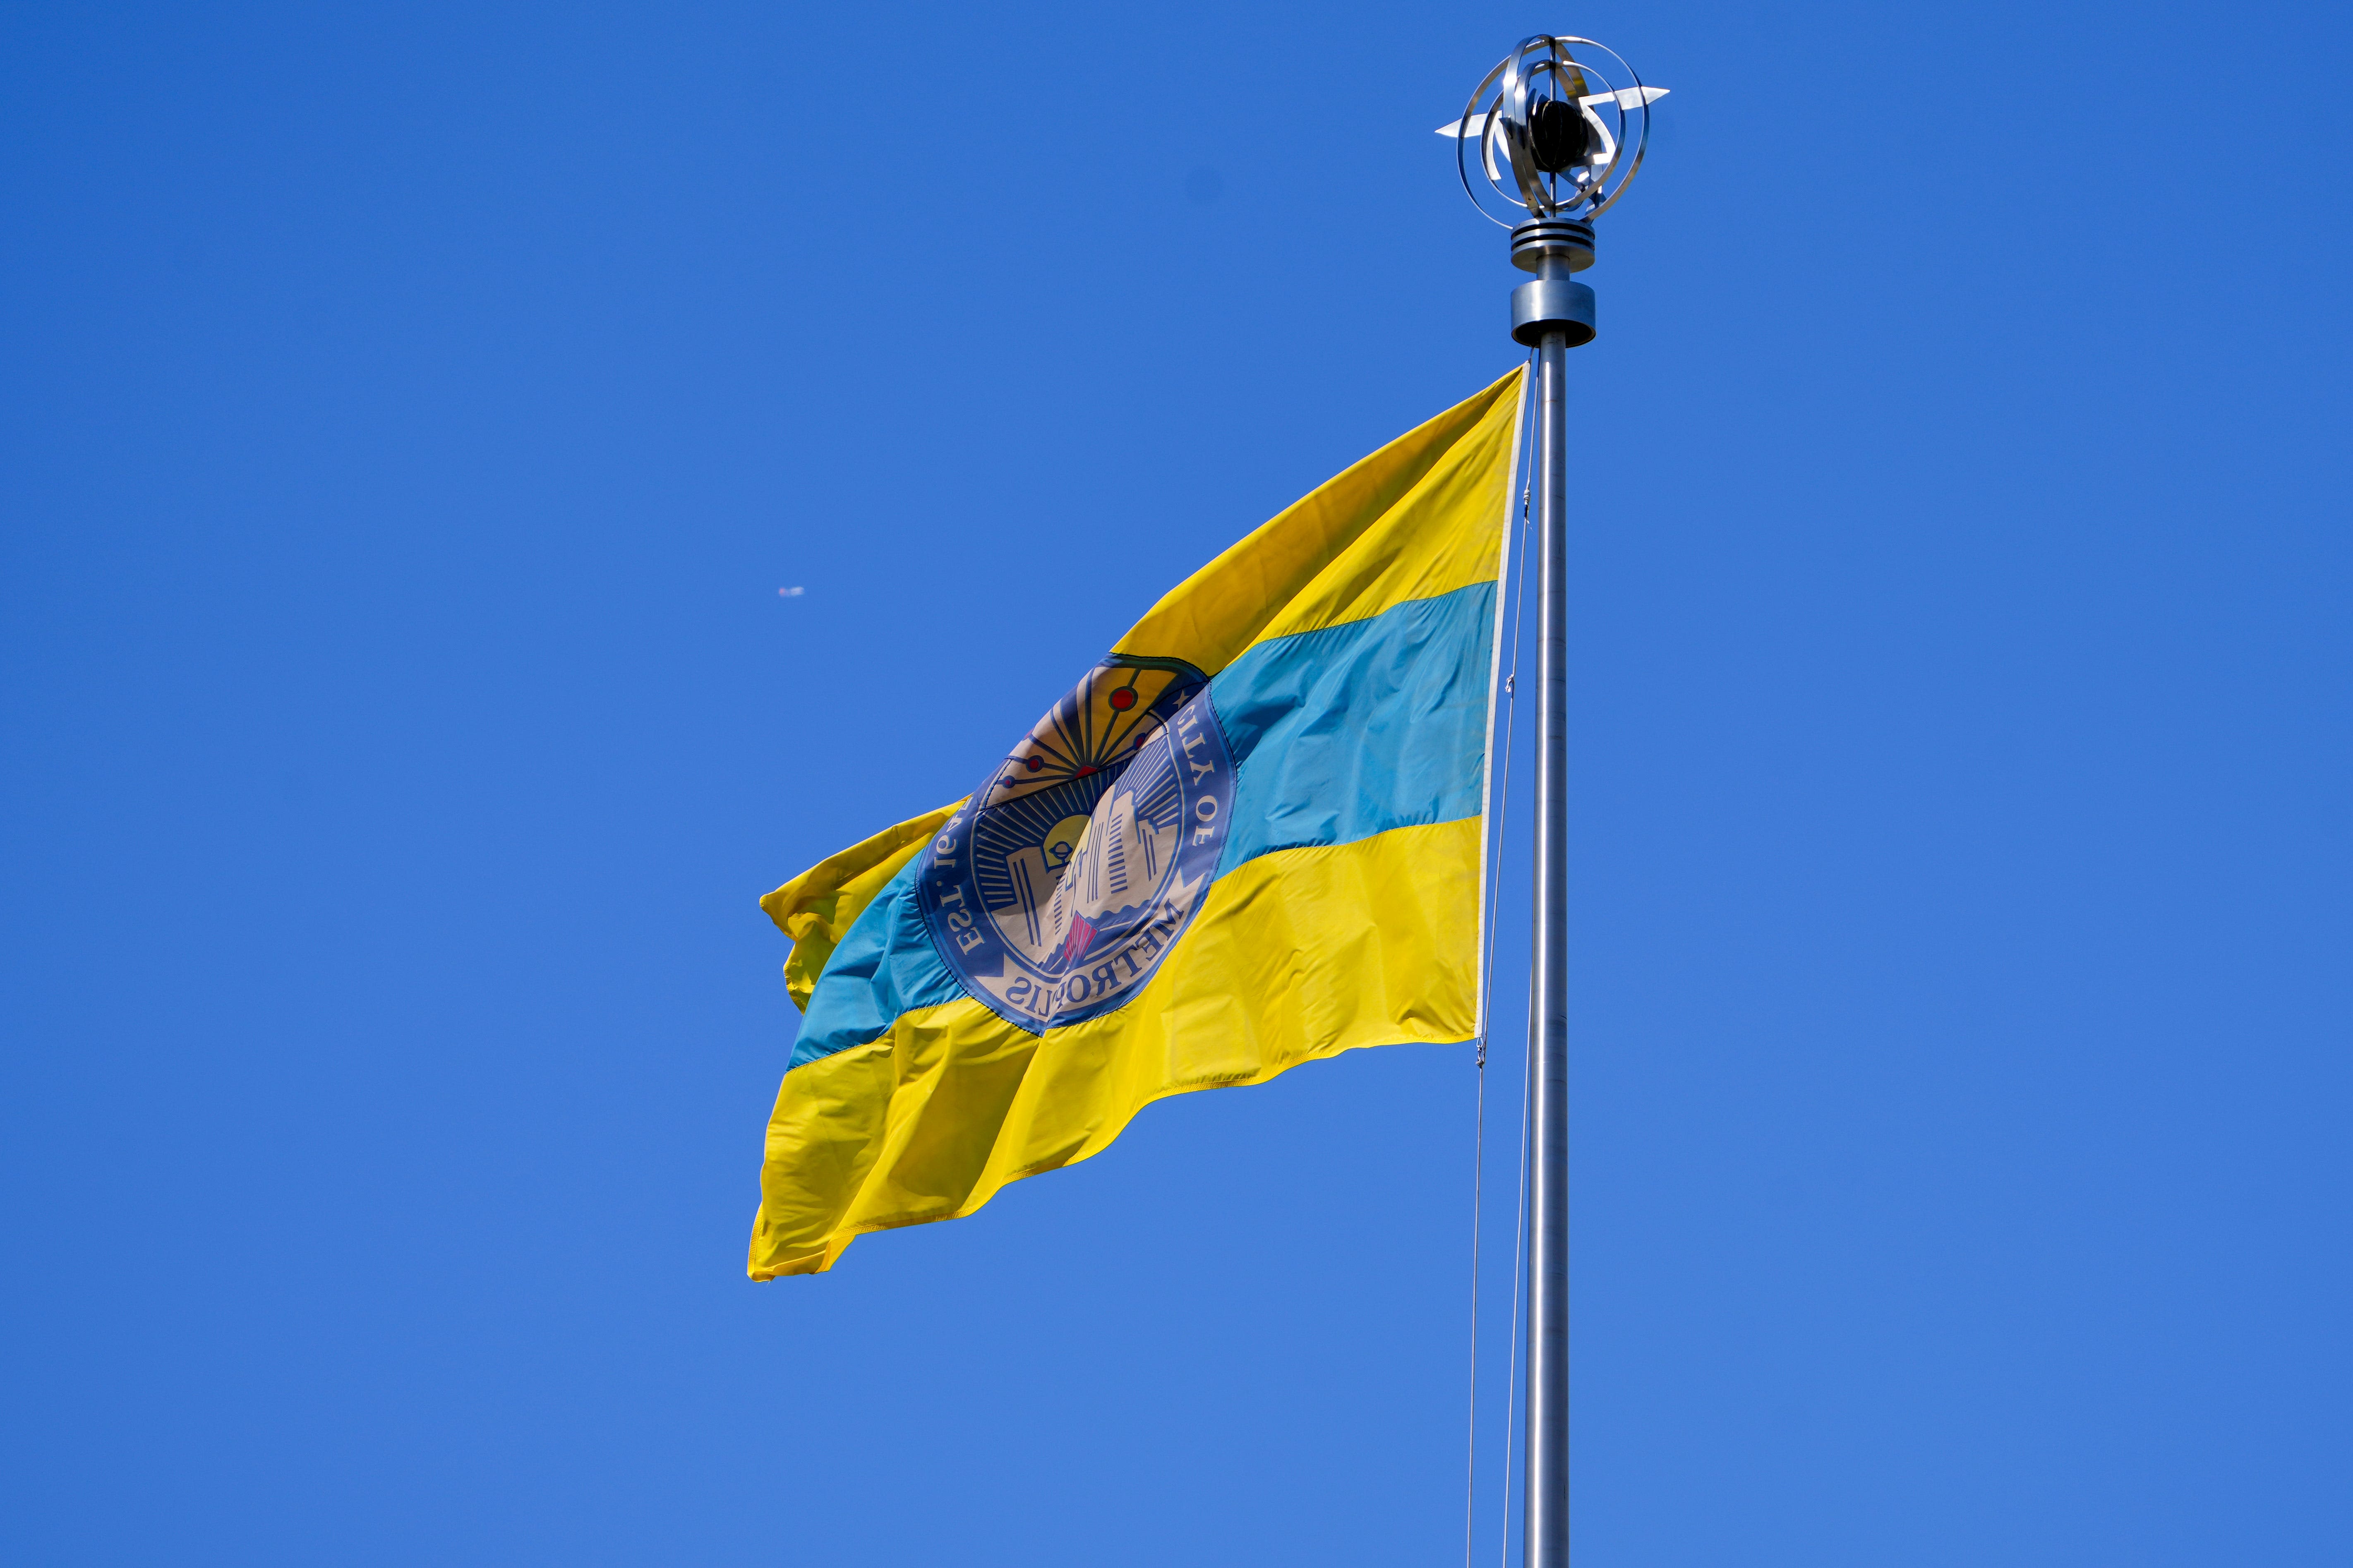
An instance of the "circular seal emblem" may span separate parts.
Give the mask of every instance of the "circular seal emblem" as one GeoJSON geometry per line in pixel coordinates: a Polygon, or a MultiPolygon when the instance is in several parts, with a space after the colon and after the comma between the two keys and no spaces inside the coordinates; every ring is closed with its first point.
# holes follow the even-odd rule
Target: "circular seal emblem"
{"type": "Polygon", "coordinates": [[[1222,850],[1233,795],[1232,767],[1202,671],[1180,661],[1113,655],[1050,710],[923,852],[919,879],[921,907],[941,955],[968,992],[1008,1021],[1033,1031],[1084,1020],[1124,1004],[1148,978],[1197,912],[1222,850]]]}

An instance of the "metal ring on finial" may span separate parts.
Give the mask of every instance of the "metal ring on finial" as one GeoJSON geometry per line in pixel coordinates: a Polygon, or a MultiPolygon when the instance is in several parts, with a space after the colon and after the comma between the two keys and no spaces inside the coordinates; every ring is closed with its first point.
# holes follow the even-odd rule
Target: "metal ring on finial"
{"type": "Polygon", "coordinates": [[[1524,40],[1485,76],[1466,106],[1456,129],[1458,172],[1467,195],[1482,214],[1504,227],[1516,223],[1490,211],[1470,179],[1464,159],[1475,145],[1487,184],[1501,199],[1539,219],[1595,217],[1614,205],[1639,172],[1647,146],[1651,101],[1659,92],[1645,87],[1621,56],[1593,40],[1579,37],[1538,35],[1524,40]],[[1606,56],[1628,86],[1620,87],[1596,64],[1596,56],[1606,56]],[[1504,184],[1506,165],[1517,195],[1504,184]],[[1571,47],[1588,50],[1581,59],[1571,47]]]}

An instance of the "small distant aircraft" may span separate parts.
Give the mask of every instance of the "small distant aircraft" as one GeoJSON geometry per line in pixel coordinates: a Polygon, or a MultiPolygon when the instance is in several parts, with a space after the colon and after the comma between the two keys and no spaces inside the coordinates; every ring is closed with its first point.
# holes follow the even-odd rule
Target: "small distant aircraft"
{"type": "MultiPolygon", "coordinates": [[[[1579,163],[1597,169],[1605,168],[1616,153],[1616,141],[1596,110],[1601,106],[1613,103],[1622,111],[1638,110],[1668,94],[1666,88],[1646,86],[1580,97],[1575,100],[1587,127],[1584,152],[1569,166],[1579,163]]],[[[1445,137],[1481,136],[1482,159],[1489,177],[1501,184],[1504,177],[1498,161],[1498,146],[1503,117],[1491,111],[1471,117],[1467,126],[1461,117],[1437,128],[1436,133],[1445,137]]]]}

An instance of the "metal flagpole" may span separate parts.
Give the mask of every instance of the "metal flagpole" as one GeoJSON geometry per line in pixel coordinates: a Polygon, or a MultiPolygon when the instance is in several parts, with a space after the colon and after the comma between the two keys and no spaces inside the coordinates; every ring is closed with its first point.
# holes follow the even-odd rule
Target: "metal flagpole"
{"type": "Polygon", "coordinates": [[[1566,1568],[1568,1556],[1569,1432],[1568,1132],[1567,1006],[1566,595],[1567,408],[1565,381],[1570,332],[1546,321],[1537,337],[1535,484],[1538,536],[1538,714],[1535,773],[1535,937],[1532,961],[1528,1099],[1532,1152],[1528,1211],[1528,1310],[1524,1562],[1530,1568],[1566,1568]]]}
{"type": "Polygon", "coordinates": [[[1457,123],[1440,129],[1457,139],[1459,170],[1475,205],[1493,217],[1471,184],[1467,163],[1474,153],[1491,188],[1527,216],[1511,226],[1513,263],[1535,276],[1512,291],[1512,336],[1535,349],[1535,450],[1533,480],[1537,542],[1539,704],[1536,744],[1534,917],[1527,1090],[1531,1161],[1527,1210],[1528,1289],[1523,1568],[1567,1568],[1569,1556],[1569,1260],[1567,959],[1567,540],[1568,435],[1566,379],[1567,352],[1595,337],[1594,292],[1571,276],[1594,263],[1593,219],[1613,204],[1639,169],[1647,141],[1650,105],[1664,89],[1646,88],[1616,53],[1584,37],[1539,36],[1525,40],[1482,81],[1457,123]]]}

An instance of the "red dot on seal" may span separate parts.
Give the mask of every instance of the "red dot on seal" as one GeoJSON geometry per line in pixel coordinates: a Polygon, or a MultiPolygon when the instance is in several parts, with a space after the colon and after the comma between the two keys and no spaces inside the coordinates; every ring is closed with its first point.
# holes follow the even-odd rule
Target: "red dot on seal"
{"type": "Polygon", "coordinates": [[[1091,765],[1079,768],[1075,776],[1082,778],[1092,774],[1099,771],[1096,767],[1091,765]]]}
{"type": "Polygon", "coordinates": [[[1029,772],[1034,773],[1041,770],[1043,766],[1043,759],[1034,755],[1027,759],[1024,765],[1029,772]]]}
{"type": "Polygon", "coordinates": [[[1115,689],[1110,695],[1109,700],[1112,707],[1115,710],[1124,711],[1133,707],[1136,700],[1136,694],[1132,688],[1115,689]]]}

